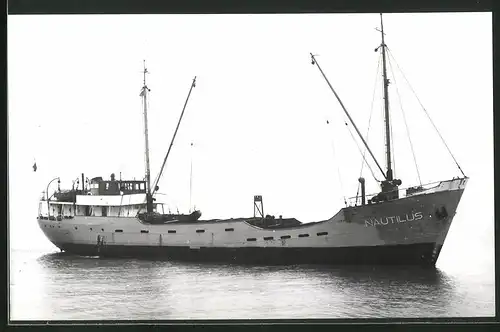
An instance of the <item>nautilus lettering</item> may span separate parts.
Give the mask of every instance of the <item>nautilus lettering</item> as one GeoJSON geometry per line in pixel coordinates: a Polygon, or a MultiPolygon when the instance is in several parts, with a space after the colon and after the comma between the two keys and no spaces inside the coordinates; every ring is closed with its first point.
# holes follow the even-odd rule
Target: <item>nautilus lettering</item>
{"type": "Polygon", "coordinates": [[[396,224],[408,222],[417,221],[423,219],[423,212],[413,212],[402,215],[393,216],[379,217],[373,217],[365,220],[365,227],[373,226],[383,226],[396,223],[396,224]]]}

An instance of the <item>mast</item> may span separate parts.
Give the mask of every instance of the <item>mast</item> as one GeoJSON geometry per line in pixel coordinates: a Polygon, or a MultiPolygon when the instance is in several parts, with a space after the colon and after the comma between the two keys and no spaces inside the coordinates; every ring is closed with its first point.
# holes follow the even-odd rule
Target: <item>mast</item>
{"type": "Polygon", "coordinates": [[[386,176],[386,180],[381,182],[381,193],[370,200],[373,202],[391,200],[399,198],[399,191],[398,187],[403,182],[399,179],[394,179],[393,175],[391,151],[391,134],[389,104],[388,87],[390,83],[389,79],[387,77],[387,68],[386,51],[385,36],[383,28],[383,24],[382,13],[380,13],[381,29],[377,30],[381,32],[381,45],[375,49],[376,52],[380,48],[382,48],[383,74],[384,104],[385,131],[386,151],[386,162],[387,166],[386,176]]]}
{"type": "Polygon", "coordinates": [[[191,141],[191,155],[190,172],[190,190],[189,207],[189,212],[191,212],[192,202],[192,185],[193,167],[193,154],[192,152],[193,148],[193,144],[191,141]]]}
{"type": "Polygon", "coordinates": [[[140,96],[141,96],[143,100],[144,116],[144,124],[145,146],[145,165],[146,171],[145,169],[146,185],[146,194],[147,212],[149,213],[153,212],[153,202],[151,193],[150,178],[150,172],[149,149],[148,131],[147,108],[147,94],[150,90],[146,84],[146,74],[148,73],[147,69],[145,65],[145,60],[143,60],[144,69],[143,70],[143,85],[140,96]]]}
{"type": "Polygon", "coordinates": [[[390,125],[389,102],[388,92],[389,80],[387,77],[386,60],[386,48],[384,36],[383,25],[382,13],[380,14],[381,26],[381,34],[382,42],[380,46],[382,49],[383,73],[384,102],[385,131],[386,149],[386,153],[387,173],[386,178],[389,182],[393,180],[393,175],[391,153],[391,148],[390,125]]]}

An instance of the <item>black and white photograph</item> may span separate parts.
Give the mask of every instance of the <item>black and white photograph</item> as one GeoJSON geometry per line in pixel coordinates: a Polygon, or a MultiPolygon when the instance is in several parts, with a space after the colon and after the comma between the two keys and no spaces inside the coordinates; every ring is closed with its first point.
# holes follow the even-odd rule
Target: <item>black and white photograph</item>
{"type": "Polygon", "coordinates": [[[109,15],[14,15],[7,20],[8,160],[8,308],[10,321],[318,319],[390,319],[495,317],[492,13],[483,12],[435,13],[177,14],[109,15]]]}

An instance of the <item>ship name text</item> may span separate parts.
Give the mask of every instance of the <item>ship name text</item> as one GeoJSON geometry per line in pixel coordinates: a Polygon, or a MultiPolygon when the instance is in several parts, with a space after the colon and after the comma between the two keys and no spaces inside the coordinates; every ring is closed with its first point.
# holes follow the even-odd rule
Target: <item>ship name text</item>
{"type": "Polygon", "coordinates": [[[390,216],[386,217],[374,218],[365,219],[365,227],[374,227],[379,225],[383,225],[384,226],[389,224],[400,223],[415,221],[423,219],[423,213],[421,212],[413,212],[415,213],[406,214],[402,216],[390,216]]]}

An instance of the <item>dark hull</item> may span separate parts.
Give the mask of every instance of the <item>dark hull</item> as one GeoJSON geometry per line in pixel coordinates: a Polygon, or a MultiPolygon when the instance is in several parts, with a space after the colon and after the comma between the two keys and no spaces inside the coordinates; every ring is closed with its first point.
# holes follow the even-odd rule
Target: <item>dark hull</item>
{"type": "Polygon", "coordinates": [[[94,245],[62,244],[58,246],[66,252],[85,256],[118,257],[127,257],[189,261],[218,262],[249,264],[283,265],[300,264],[343,265],[355,264],[378,265],[411,265],[434,266],[442,246],[432,243],[419,243],[421,244],[395,245],[391,246],[387,245],[365,247],[307,248],[213,248],[204,247],[197,249],[186,247],[126,246],[111,245],[98,247],[94,245]]]}

